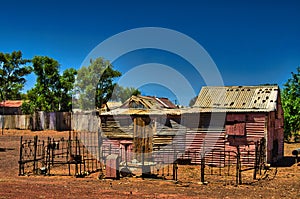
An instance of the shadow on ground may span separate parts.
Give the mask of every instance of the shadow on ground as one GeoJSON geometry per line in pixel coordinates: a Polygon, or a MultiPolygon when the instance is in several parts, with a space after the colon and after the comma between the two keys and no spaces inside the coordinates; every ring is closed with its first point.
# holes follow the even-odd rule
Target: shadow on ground
{"type": "MultiPolygon", "coordinates": [[[[288,156],[284,157],[280,160],[272,165],[272,166],[277,167],[290,167],[300,162],[300,158],[298,156],[298,160],[295,156],[288,156]]],[[[299,164],[298,165],[299,167],[299,164]]]]}
{"type": "Polygon", "coordinates": [[[0,152],[6,152],[8,150],[16,150],[12,148],[0,148],[0,152]]]}

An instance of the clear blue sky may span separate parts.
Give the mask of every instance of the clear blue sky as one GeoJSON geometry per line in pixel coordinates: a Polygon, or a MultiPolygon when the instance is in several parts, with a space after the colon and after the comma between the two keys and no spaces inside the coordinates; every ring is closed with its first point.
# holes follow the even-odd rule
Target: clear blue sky
{"type": "MultiPolygon", "coordinates": [[[[113,0],[109,1],[72,0],[68,1],[49,0],[5,1],[0,0],[1,9],[0,52],[11,52],[15,50],[21,50],[26,58],[31,58],[36,55],[44,55],[49,56],[59,61],[62,70],[69,67],[79,68],[82,62],[89,52],[101,42],[113,35],[129,29],[143,27],[162,27],[172,29],[183,33],[194,39],[204,47],[216,64],[223,78],[225,85],[254,85],[266,83],[276,83],[281,86],[290,76],[290,71],[296,71],[296,67],[300,65],[300,1],[294,0],[279,1],[275,0],[218,1],[214,0],[200,1],[195,0],[175,1],[168,0],[134,1],[130,0],[124,1],[113,0]]],[[[129,56],[114,63],[115,67],[123,73],[131,68],[131,59],[137,58],[129,56]]],[[[152,59],[141,52],[140,62],[148,63],[152,59]]],[[[203,85],[196,80],[192,84],[197,93],[203,85]]],[[[33,85],[34,77],[30,76],[26,85],[26,89],[33,85]]]]}

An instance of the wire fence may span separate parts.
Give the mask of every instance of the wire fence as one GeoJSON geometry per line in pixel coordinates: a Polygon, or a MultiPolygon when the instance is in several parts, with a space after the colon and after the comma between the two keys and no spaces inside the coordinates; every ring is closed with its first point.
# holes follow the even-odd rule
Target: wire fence
{"type": "Polygon", "coordinates": [[[102,167],[100,162],[93,152],[91,150],[91,146],[84,145],[78,138],[78,134],[75,132],[71,132],[75,135],[71,136],[71,134],[68,139],[63,138],[59,139],[50,138],[49,136],[47,140],[39,140],[37,135],[33,140],[24,140],[21,136],[20,143],[19,173],[19,175],[39,174],[50,175],[74,175],[79,176],[84,175],[101,170],[102,167]]]}

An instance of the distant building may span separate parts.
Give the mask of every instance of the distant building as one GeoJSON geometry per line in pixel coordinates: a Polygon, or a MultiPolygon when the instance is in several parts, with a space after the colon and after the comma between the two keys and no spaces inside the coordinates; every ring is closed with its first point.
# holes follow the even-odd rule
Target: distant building
{"type": "Polygon", "coordinates": [[[22,114],[21,108],[23,101],[21,100],[8,100],[0,102],[0,111],[1,115],[17,115],[22,114]]]}

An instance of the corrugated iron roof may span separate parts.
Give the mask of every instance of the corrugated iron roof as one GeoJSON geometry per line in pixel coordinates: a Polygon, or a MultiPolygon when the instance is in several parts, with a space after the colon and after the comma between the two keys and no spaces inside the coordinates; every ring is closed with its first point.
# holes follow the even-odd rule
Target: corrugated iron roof
{"type": "Polygon", "coordinates": [[[203,87],[193,107],[197,107],[201,109],[201,112],[221,111],[232,112],[243,112],[247,111],[251,112],[255,112],[272,111],[276,109],[276,105],[278,96],[279,88],[278,86],[231,86],[217,87],[211,86],[213,87],[203,87]]]}
{"type": "Polygon", "coordinates": [[[5,101],[0,102],[0,107],[14,108],[18,108],[22,106],[23,101],[21,100],[7,100],[4,102],[5,101]]]}
{"type": "Polygon", "coordinates": [[[157,98],[156,96],[156,100],[163,105],[164,108],[168,108],[173,109],[179,108],[174,104],[167,98],[157,98]]]}
{"type": "Polygon", "coordinates": [[[124,108],[117,108],[119,109],[112,110],[108,112],[102,112],[101,115],[166,115],[168,110],[169,109],[164,110],[158,109],[142,109],[124,108]]]}
{"type": "Polygon", "coordinates": [[[124,103],[121,107],[122,108],[134,108],[153,109],[161,109],[165,108],[170,109],[174,109],[178,107],[172,103],[168,98],[161,98],[150,96],[142,96],[138,95],[140,96],[132,96],[127,100],[124,103]]]}

